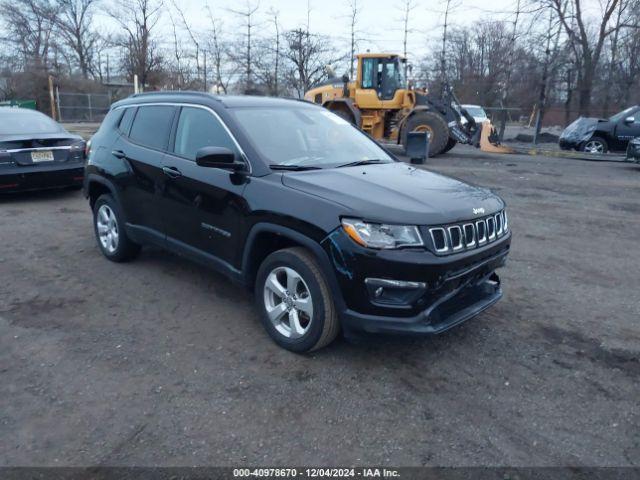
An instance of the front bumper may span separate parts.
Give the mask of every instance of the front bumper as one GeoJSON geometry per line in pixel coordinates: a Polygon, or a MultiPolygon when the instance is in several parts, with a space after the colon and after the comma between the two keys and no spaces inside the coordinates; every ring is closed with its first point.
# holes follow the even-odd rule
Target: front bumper
{"type": "Polygon", "coordinates": [[[577,150],[579,147],[579,143],[576,142],[572,140],[568,140],[563,138],[560,138],[558,143],[561,150],[577,150]]]}
{"type": "Polygon", "coordinates": [[[4,167],[0,169],[0,193],[10,193],[22,191],[81,186],[84,178],[84,162],[74,162],[61,164],[30,166],[20,166],[4,167]]]}
{"type": "Polygon", "coordinates": [[[432,335],[441,333],[474,317],[497,302],[503,296],[498,275],[493,272],[485,277],[466,282],[437,300],[429,307],[417,315],[410,317],[394,317],[366,315],[348,310],[344,313],[342,319],[346,324],[349,330],[363,331],[369,333],[395,333],[432,335]]]}
{"type": "Polygon", "coordinates": [[[340,287],[342,301],[341,316],[343,328],[347,332],[434,334],[442,332],[475,316],[498,301],[502,295],[499,278],[494,271],[504,265],[510,249],[511,233],[488,245],[460,253],[441,256],[422,250],[375,251],[357,246],[349,238],[345,238],[339,230],[329,237],[329,256],[340,287]],[[378,290],[383,278],[406,286],[405,290],[390,291],[385,287],[378,290]]]}

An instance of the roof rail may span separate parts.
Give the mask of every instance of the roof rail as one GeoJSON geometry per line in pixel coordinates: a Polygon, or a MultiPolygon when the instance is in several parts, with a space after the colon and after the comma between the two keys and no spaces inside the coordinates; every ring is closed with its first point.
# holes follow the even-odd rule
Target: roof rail
{"type": "Polygon", "coordinates": [[[218,99],[219,96],[205,92],[184,90],[185,91],[177,91],[165,90],[167,91],[162,91],[142,92],[131,95],[129,98],[138,98],[147,96],[164,95],[174,95],[195,96],[199,96],[209,98],[213,98],[218,99]]]}

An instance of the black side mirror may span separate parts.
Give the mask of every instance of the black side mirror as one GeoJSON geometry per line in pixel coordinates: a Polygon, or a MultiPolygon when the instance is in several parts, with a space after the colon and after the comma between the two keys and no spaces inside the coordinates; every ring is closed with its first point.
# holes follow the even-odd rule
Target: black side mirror
{"type": "Polygon", "coordinates": [[[344,83],[348,83],[349,81],[350,80],[348,75],[346,74],[345,73],[342,77],[342,82],[344,83]]]}
{"type": "Polygon", "coordinates": [[[245,169],[245,164],[242,162],[236,162],[236,155],[229,149],[222,147],[203,147],[196,152],[196,164],[202,167],[226,169],[236,171],[245,169]]]}

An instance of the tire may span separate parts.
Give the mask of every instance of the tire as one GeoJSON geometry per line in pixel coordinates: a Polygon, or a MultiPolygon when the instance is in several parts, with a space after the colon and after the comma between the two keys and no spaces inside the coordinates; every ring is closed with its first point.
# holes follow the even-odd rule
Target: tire
{"type": "Polygon", "coordinates": [[[280,346],[295,353],[301,353],[319,349],[331,343],[338,334],[340,327],[339,321],[328,284],[317,262],[307,249],[295,247],[277,251],[269,255],[262,263],[257,274],[255,288],[255,297],[263,325],[271,337],[280,346]],[[295,290],[295,297],[291,294],[291,290],[295,290]],[[298,323],[292,323],[296,318],[298,323]]]}
{"type": "Polygon", "coordinates": [[[421,128],[429,130],[431,133],[429,148],[429,156],[435,156],[444,152],[450,138],[448,125],[445,120],[440,114],[430,111],[422,111],[414,114],[408,119],[402,133],[402,143],[406,149],[407,133],[421,128]]]}
{"type": "Polygon", "coordinates": [[[457,141],[451,138],[450,137],[444,149],[441,153],[446,153],[452,149],[454,148],[457,143],[457,141]]]}
{"type": "Polygon", "coordinates": [[[116,262],[124,262],[135,258],[140,252],[141,246],[129,239],[126,233],[122,214],[118,204],[110,194],[103,194],[96,200],[93,210],[93,218],[94,230],[99,248],[105,257],[110,260],[116,262]]]}
{"type": "Polygon", "coordinates": [[[341,108],[333,110],[329,110],[338,116],[351,124],[355,124],[355,122],[352,114],[349,112],[341,108]]]}
{"type": "Polygon", "coordinates": [[[607,153],[609,148],[607,143],[604,139],[600,137],[595,136],[584,142],[580,146],[580,151],[591,153],[607,153]]]}

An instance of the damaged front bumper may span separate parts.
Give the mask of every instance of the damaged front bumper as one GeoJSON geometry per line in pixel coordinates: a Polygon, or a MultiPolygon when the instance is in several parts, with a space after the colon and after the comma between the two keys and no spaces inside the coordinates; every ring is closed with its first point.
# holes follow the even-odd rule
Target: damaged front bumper
{"type": "Polygon", "coordinates": [[[347,334],[362,332],[372,333],[439,334],[474,317],[497,302],[502,296],[500,280],[495,270],[504,265],[510,248],[511,232],[491,245],[453,255],[439,256],[423,251],[373,251],[356,246],[337,236],[333,238],[331,255],[346,305],[341,314],[342,326],[347,334]]]}

